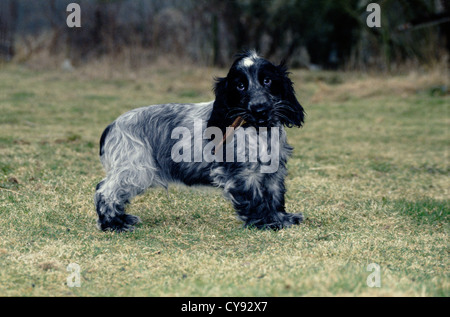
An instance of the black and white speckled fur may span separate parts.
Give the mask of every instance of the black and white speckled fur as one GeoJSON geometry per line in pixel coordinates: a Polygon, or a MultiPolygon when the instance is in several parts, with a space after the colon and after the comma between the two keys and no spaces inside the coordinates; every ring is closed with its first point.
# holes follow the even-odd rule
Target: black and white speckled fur
{"type": "MultiPolygon", "coordinates": [[[[127,231],[134,229],[133,225],[139,222],[139,218],[125,213],[125,206],[135,196],[154,186],[162,186],[167,188],[168,184],[174,182],[190,185],[211,185],[223,188],[224,194],[232,203],[240,219],[248,226],[277,229],[300,223],[303,219],[302,214],[290,214],[285,212],[285,190],[284,180],[287,173],[286,163],[292,149],[287,142],[284,126],[302,126],[304,115],[303,109],[296,99],[292,84],[283,65],[276,66],[258,56],[253,50],[239,56],[232,66],[226,78],[218,78],[215,88],[216,100],[211,102],[194,104],[165,104],[139,108],[125,113],[106,128],[100,140],[100,159],[108,175],[96,187],[95,202],[98,215],[98,227],[103,230],[127,231]],[[262,162],[216,162],[175,162],[171,156],[172,147],[180,140],[171,138],[172,131],[178,127],[187,127],[194,138],[194,120],[203,122],[202,131],[209,127],[219,127],[224,133],[238,115],[246,119],[246,123],[242,128],[279,127],[279,163],[277,171],[273,173],[260,173],[262,162]]],[[[265,140],[249,135],[250,141],[243,146],[256,146],[265,140]]],[[[236,154],[242,145],[234,144],[236,154]]],[[[270,134],[265,145],[270,148],[270,134]]],[[[192,146],[192,156],[199,150],[192,146]]],[[[210,140],[202,140],[204,145],[210,140]]],[[[223,150],[225,155],[228,144],[223,150]]]]}

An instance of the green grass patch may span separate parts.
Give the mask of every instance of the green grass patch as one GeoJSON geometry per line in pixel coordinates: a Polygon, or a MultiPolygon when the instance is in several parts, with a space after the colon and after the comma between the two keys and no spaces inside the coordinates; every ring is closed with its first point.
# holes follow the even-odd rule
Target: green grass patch
{"type": "Polygon", "coordinates": [[[450,202],[447,200],[438,200],[427,198],[426,199],[414,201],[398,200],[393,202],[393,210],[412,217],[416,220],[421,224],[449,223],[450,206],[450,202]]]}

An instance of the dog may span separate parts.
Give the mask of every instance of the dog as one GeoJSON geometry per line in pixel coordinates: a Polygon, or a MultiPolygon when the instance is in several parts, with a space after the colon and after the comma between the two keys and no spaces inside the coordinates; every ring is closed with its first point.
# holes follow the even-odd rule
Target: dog
{"type": "Polygon", "coordinates": [[[198,185],[212,185],[223,189],[224,196],[230,200],[240,220],[244,221],[244,227],[254,227],[260,229],[280,229],[300,223],[303,219],[302,213],[286,213],[285,208],[285,178],[287,174],[286,162],[294,149],[287,143],[285,127],[301,127],[304,122],[305,112],[296,97],[285,63],[276,65],[259,56],[254,50],[238,54],[226,77],[215,79],[215,101],[193,104],[161,104],[134,109],[120,116],[105,129],[100,139],[100,159],[106,171],[106,177],[96,186],[95,203],[98,219],[98,229],[116,231],[132,231],[140,218],[125,213],[125,208],[132,198],[155,186],[161,186],[167,189],[169,183],[181,183],[189,186],[198,185]],[[244,135],[244,141],[239,144],[226,140],[226,145],[219,149],[218,142],[238,117],[242,119],[242,127],[235,130],[232,139],[241,131],[244,135]],[[271,170],[268,161],[259,157],[249,160],[250,150],[258,148],[278,154],[271,170]],[[235,157],[244,153],[240,160],[235,157]]]}

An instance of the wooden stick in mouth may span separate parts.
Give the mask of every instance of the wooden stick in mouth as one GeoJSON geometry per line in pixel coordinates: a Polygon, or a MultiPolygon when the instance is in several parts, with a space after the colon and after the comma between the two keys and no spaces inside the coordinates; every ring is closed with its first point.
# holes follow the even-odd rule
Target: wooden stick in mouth
{"type": "Polygon", "coordinates": [[[236,130],[242,126],[246,121],[240,116],[238,116],[234,121],[230,127],[234,129],[227,129],[223,138],[220,142],[215,148],[214,150],[214,154],[219,150],[220,150],[223,145],[226,141],[234,132],[236,130]]]}

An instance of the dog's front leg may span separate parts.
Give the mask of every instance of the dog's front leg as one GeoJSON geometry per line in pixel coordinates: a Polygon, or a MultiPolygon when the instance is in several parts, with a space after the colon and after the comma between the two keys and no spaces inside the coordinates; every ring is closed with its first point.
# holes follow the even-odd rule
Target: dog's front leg
{"type": "Polygon", "coordinates": [[[303,215],[299,213],[294,214],[285,212],[285,201],[284,197],[285,191],[283,172],[279,174],[264,174],[245,171],[229,178],[223,183],[225,196],[231,200],[239,218],[245,222],[244,226],[253,226],[260,229],[281,229],[295,224],[299,224],[303,219],[303,215]]]}

